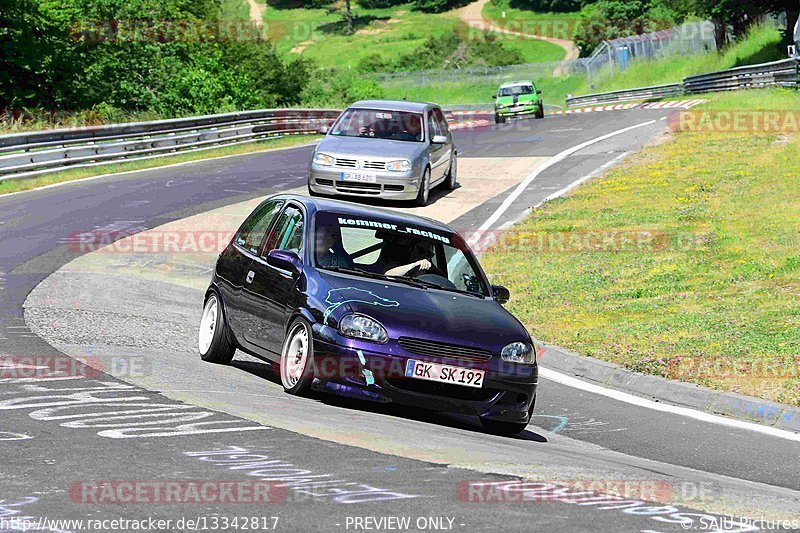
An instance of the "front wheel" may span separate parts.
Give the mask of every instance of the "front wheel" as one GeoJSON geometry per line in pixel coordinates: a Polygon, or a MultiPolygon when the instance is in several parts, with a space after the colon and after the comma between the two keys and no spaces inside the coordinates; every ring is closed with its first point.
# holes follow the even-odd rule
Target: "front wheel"
{"type": "Polygon", "coordinates": [[[540,103],[537,110],[535,114],[535,118],[538,119],[542,119],[544,116],[543,104],[541,103],[540,103]]]}
{"type": "Polygon", "coordinates": [[[285,391],[290,394],[297,395],[301,394],[307,390],[313,380],[313,340],[310,325],[304,320],[298,317],[290,326],[282,349],[280,361],[280,372],[281,382],[285,391]]]}
{"type": "Polygon", "coordinates": [[[501,116],[497,114],[495,114],[495,124],[505,123],[506,122],[506,118],[501,116]]]}
{"type": "Polygon", "coordinates": [[[423,173],[421,180],[419,189],[418,194],[415,200],[415,204],[420,207],[427,206],[429,201],[430,187],[430,169],[426,167],[423,173]]]}
{"type": "Polygon", "coordinates": [[[198,349],[202,360],[213,363],[222,364],[229,364],[235,354],[235,347],[230,344],[227,335],[227,326],[217,293],[211,293],[205,302],[198,337],[198,349]]]}
{"type": "Polygon", "coordinates": [[[458,186],[457,179],[457,154],[454,153],[451,159],[450,167],[449,168],[447,178],[445,182],[445,188],[448,190],[453,190],[458,186]]]}

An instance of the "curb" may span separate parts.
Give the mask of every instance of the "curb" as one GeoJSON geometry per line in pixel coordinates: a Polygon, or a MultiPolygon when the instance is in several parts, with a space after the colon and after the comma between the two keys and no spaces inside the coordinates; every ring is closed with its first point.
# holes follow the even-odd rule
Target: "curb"
{"type": "Polygon", "coordinates": [[[707,412],[714,414],[794,432],[800,433],[800,408],[734,393],[717,391],[693,384],[635,372],[623,368],[618,365],[576,353],[572,351],[536,340],[537,344],[543,348],[539,363],[547,367],[613,389],[621,390],[635,395],[656,401],[662,401],[707,412]]]}

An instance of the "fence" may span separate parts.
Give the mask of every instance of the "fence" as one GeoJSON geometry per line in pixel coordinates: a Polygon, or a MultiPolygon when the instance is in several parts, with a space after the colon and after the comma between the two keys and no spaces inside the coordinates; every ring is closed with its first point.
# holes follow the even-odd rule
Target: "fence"
{"type": "Polygon", "coordinates": [[[329,125],[340,114],[339,110],[311,109],[273,109],[136,123],[18,133],[0,136],[0,180],[34,176],[62,170],[66,167],[75,168],[100,165],[112,162],[140,160],[186,152],[203,150],[220,146],[248,143],[285,135],[313,133],[329,125]]]}
{"type": "Polygon", "coordinates": [[[517,79],[525,79],[569,75],[587,76],[590,88],[601,77],[612,76],[628,67],[630,63],[646,59],[655,59],[677,54],[690,55],[716,50],[712,22],[701,21],[651,33],[605,41],[588,57],[567,61],[532,63],[497,67],[478,67],[417,71],[408,71],[374,74],[377,82],[404,86],[425,85],[465,82],[499,82],[517,79]]]}
{"type": "Polygon", "coordinates": [[[585,95],[566,99],[567,108],[599,103],[654,99],[683,94],[691,94],[777,86],[800,88],[800,58],[790,58],[784,60],[740,67],[709,73],[687,77],[680,83],[585,95]]]}

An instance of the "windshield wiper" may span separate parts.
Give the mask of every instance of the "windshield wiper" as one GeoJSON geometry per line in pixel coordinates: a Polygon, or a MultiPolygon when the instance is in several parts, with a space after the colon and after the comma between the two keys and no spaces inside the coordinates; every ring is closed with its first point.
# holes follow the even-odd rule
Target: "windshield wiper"
{"type": "Polygon", "coordinates": [[[402,283],[420,288],[427,288],[429,286],[439,286],[433,284],[400,276],[394,276],[377,273],[357,268],[340,267],[336,266],[331,266],[329,267],[319,267],[327,270],[337,272],[359,275],[376,279],[387,280],[402,283]]]}
{"type": "Polygon", "coordinates": [[[434,282],[413,278],[399,277],[404,280],[412,282],[421,286],[434,288],[445,291],[458,293],[475,297],[483,299],[483,296],[478,294],[467,291],[463,291],[459,289],[443,286],[434,282]]]}

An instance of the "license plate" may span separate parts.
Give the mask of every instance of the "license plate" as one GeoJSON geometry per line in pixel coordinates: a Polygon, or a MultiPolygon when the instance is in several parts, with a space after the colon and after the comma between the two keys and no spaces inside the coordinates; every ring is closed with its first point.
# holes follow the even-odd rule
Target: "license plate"
{"type": "Polygon", "coordinates": [[[406,365],[405,374],[406,377],[453,384],[466,386],[470,387],[481,388],[483,384],[485,371],[421,361],[412,360],[408,360],[406,365]]]}
{"type": "Polygon", "coordinates": [[[345,181],[353,181],[369,183],[376,183],[378,177],[374,174],[356,173],[344,172],[340,172],[340,180],[345,181]]]}

